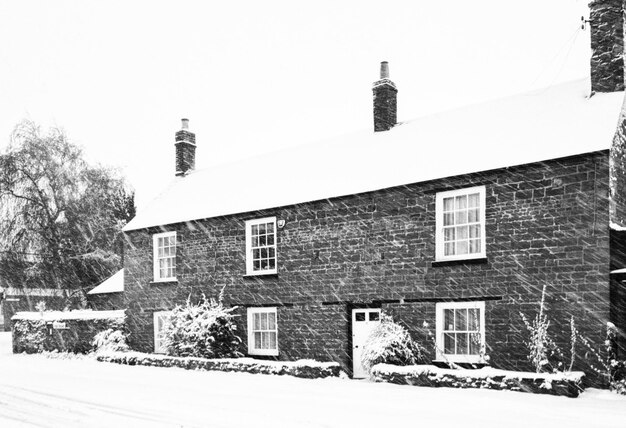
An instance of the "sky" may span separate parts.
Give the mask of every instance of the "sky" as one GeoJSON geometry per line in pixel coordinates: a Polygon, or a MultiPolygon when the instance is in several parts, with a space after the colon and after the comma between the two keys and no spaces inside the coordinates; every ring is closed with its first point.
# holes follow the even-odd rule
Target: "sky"
{"type": "Polygon", "coordinates": [[[390,76],[398,88],[398,121],[404,121],[440,111],[589,76],[589,30],[580,29],[580,16],[588,17],[587,0],[530,0],[507,2],[501,0],[395,1],[250,1],[222,2],[200,1],[27,1],[0,2],[0,152],[7,147],[12,129],[21,119],[30,119],[45,127],[63,127],[72,142],[83,147],[88,161],[118,168],[135,190],[139,210],[174,177],[174,133],[180,129],[180,118],[190,118],[190,129],[197,137],[196,168],[204,168],[241,158],[365,129],[373,129],[371,84],[378,78],[380,61],[389,61],[390,76]]]}

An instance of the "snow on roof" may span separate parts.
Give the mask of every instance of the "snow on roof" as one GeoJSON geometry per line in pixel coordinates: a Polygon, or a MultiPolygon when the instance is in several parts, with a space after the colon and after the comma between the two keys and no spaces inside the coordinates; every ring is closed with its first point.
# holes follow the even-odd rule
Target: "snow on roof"
{"type": "Polygon", "coordinates": [[[91,310],[74,310],[70,311],[55,311],[33,312],[18,312],[10,319],[15,320],[39,320],[50,321],[73,320],[115,319],[121,319],[125,317],[125,310],[119,310],[97,311],[91,310]]]}
{"type": "MultiPolygon", "coordinates": [[[[190,172],[187,176],[175,178],[167,188],[126,225],[125,231],[180,222],[271,208],[359,193],[446,177],[541,161],[610,148],[621,108],[623,93],[597,94],[590,98],[588,78],[540,90],[428,116],[400,124],[389,131],[375,133],[370,130],[335,138],[314,144],[304,145],[228,164],[190,172]]],[[[199,141],[199,150],[211,150],[208,145],[205,149],[199,141]]]]}
{"type": "Polygon", "coordinates": [[[88,292],[89,295],[122,292],[124,291],[124,269],[122,269],[88,292]]]}
{"type": "Polygon", "coordinates": [[[619,268],[621,269],[617,269],[610,272],[610,274],[619,274],[626,273],[626,268],[619,268]]]}

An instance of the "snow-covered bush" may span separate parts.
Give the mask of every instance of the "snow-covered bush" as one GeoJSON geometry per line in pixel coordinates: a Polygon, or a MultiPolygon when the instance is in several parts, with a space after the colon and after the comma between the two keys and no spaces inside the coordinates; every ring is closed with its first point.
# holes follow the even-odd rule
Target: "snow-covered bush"
{"type": "Polygon", "coordinates": [[[562,366],[562,362],[555,361],[562,354],[548,332],[550,322],[546,314],[546,308],[545,299],[546,287],[544,284],[542,291],[539,312],[531,322],[521,311],[520,315],[530,335],[529,339],[526,343],[529,353],[528,358],[534,366],[537,373],[544,372],[553,372],[557,370],[562,366]]]}
{"type": "Polygon", "coordinates": [[[96,334],[92,342],[93,349],[97,353],[110,351],[115,352],[121,351],[122,352],[130,350],[127,343],[127,335],[121,330],[115,330],[110,328],[96,334]]]}
{"type": "Polygon", "coordinates": [[[198,304],[194,304],[188,299],[185,305],[180,305],[174,308],[165,328],[164,339],[168,354],[175,356],[187,357],[220,358],[230,358],[244,356],[239,350],[242,341],[236,334],[236,326],[233,321],[234,316],[232,312],[235,308],[225,308],[222,303],[221,294],[218,301],[208,299],[203,295],[201,300],[198,304]]]}
{"type": "Polygon", "coordinates": [[[485,367],[477,369],[465,369],[461,368],[451,369],[442,368],[426,364],[422,365],[401,367],[384,364],[378,364],[371,369],[371,379],[376,382],[386,382],[426,387],[480,388],[485,389],[506,390],[573,397],[577,397],[583,390],[585,373],[581,372],[538,373],[502,370],[489,367],[485,367]]]}
{"type": "Polygon", "coordinates": [[[609,386],[612,391],[622,395],[626,395],[626,360],[617,360],[617,339],[618,335],[617,328],[612,322],[607,322],[607,329],[605,345],[607,352],[609,371],[608,369],[609,381],[609,386]]]}
{"type": "Polygon", "coordinates": [[[590,364],[590,366],[605,382],[604,386],[608,386],[609,389],[619,394],[626,395],[626,361],[617,359],[617,327],[612,323],[607,321],[607,328],[603,351],[595,348],[586,337],[580,335],[580,339],[582,343],[596,360],[596,364],[590,364]]]}
{"type": "Polygon", "coordinates": [[[380,323],[373,330],[364,345],[361,361],[364,368],[369,372],[372,366],[380,363],[384,363],[398,365],[412,365],[421,362],[425,353],[425,349],[420,345],[413,341],[408,331],[401,325],[393,321],[393,318],[387,314],[381,313],[380,323]]]}
{"type": "Polygon", "coordinates": [[[254,374],[285,375],[310,379],[332,377],[347,377],[337,362],[321,362],[313,360],[281,361],[272,361],[247,358],[232,358],[212,359],[192,357],[176,357],[157,354],[149,354],[130,351],[131,352],[105,353],[96,355],[96,361],[116,363],[135,366],[136,365],[159,367],[177,367],[189,370],[200,370],[234,372],[244,372],[254,374]]]}
{"type": "Polygon", "coordinates": [[[14,352],[39,353],[45,349],[45,343],[47,336],[47,330],[45,321],[43,320],[34,320],[27,322],[16,322],[14,325],[12,334],[13,340],[13,346],[14,352]]]}

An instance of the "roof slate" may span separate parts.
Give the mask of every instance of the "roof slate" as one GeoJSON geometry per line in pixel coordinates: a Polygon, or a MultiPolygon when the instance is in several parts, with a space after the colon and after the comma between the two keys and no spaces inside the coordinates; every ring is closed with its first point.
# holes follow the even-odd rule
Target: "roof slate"
{"type": "MultiPolygon", "coordinates": [[[[371,130],[341,136],[312,144],[303,145],[215,167],[193,171],[186,176],[174,178],[163,192],[139,212],[125,227],[125,231],[271,208],[365,192],[441,178],[536,162],[607,149],[611,144],[621,108],[623,93],[596,94],[590,98],[588,78],[522,94],[427,116],[399,124],[389,131],[375,133],[371,130]]],[[[199,141],[198,150],[212,150],[199,141]]]]}

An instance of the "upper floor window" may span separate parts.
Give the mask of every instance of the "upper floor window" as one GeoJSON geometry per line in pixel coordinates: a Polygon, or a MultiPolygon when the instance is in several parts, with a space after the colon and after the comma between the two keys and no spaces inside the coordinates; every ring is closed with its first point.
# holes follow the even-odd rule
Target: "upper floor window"
{"type": "Polygon", "coordinates": [[[453,260],[477,258],[485,257],[485,186],[481,186],[436,193],[436,260],[453,260]]]}
{"type": "Polygon", "coordinates": [[[164,233],[154,234],[153,239],[154,281],[169,281],[176,280],[176,232],[166,232],[164,233]]]}
{"type": "Polygon", "coordinates": [[[276,236],[276,217],[270,217],[268,218],[258,219],[246,221],[246,273],[249,275],[270,274],[277,273],[276,236]]]}
{"type": "Polygon", "coordinates": [[[485,350],[485,333],[484,318],[485,304],[483,300],[475,302],[448,302],[436,304],[436,325],[437,359],[457,362],[480,363],[485,350]]]}

